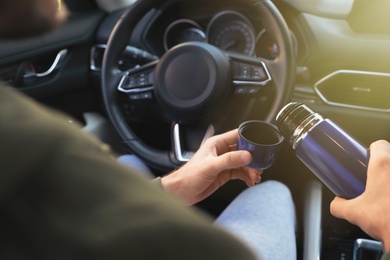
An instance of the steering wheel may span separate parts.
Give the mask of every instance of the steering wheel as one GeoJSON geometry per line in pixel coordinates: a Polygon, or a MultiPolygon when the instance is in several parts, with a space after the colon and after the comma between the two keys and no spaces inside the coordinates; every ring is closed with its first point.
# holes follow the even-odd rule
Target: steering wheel
{"type": "MultiPolygon", "coordinates": [[[[137,24],[152,9],[158,9],[167,1],[157,0],[137,0],[123,15],[116,25],[110,36],[103,59],[102,72],[102,97],[108,118],[126,146],[150,166],[162,171],[169,171],[188,161],[196,148],[190,150],[183,146],[183,140],[196,139],[201,141],[217,132],[233,126],[228,124],[245,121],[250,114],[262,114],[262,120],[272,122],[279,110],[289,99],[293,84],[295,72],[295,55],[288,26],[274,4],[268,0],[240,0],[256,12],[261,19],[265,29],[274,39],[278,47],[278,56],[272,60],[261,59],[245,55],[224,51],[206,42],[189,42],[180,44],[170,49],[159,59],[124,72],[118,66],[129,39],[137,24]],[[154,100],[172,126],[172,137],[172,146],[171,150],[160,150],[150,146],[138,137],[126,121],[118,101],[118,91],[139,94],[152,93],[154,100]],[[236,94],[246,88],[253,92],[245,102],[237,103],[236,94]],[[246,72],[249,68],[253,72],[249,77],[246,72]]],[[[173,0],[178,2],[186,0],[173,0]]]]}

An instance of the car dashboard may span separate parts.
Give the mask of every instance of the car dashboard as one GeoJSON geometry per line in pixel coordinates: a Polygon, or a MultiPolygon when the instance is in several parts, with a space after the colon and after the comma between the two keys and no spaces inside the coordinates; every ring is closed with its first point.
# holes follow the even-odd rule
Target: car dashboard
{"type": "Polygon", "coordinates": [[[383,0],[368,8],[358,1],[328,2],[330,6],[321,6],[319,2],[316,7],[313,2],[310,10],[305,4],[306,10],[300,7],[300,1],[287,1],[282,4],[281,10],[291,29],[297,37],[300,55],[297,62],[297,79],[293,99],[310,105],[319,112],[335,120],[368,146],[372,142],[378,139],[388,139],[389,135],[390,89],[390,69],[388,63],[390,52],[388,46],[390,39],[390,32],[385,30],[383,24],[388,18],[382,11],[378,14],[381,5],[388,5],[383,0]],[[370,124],[370,131],[366,128],[370,124]]]}
{"type": "MultiPolygon", "coordinates": [[[[388,18],[384,13],[372,20],[383,1],[370,9],[361,8],[358,1],[328,1],[326,5],[319,1],[307,2],[296,0],[274,1],[288,24],[296,57],[296,79],[291,101],[302,102],[317,112],[333,120],[368,147],[371,142],[380,139],[390,140],[390,69],[388,62],[390,58],[390,31],[381,26],[388,18]]],[[[235,1],[228,1],[224,4],[204,5],[202,1],[197,1],[192,8],[181,9],[180,4],[163,11],[151,10],[151,12],[161,12],[151,24],[140,23],[140,29],[135,31],[128,43],[158,57],[177,44],[188,41],[204,41],[226,50],[251,55],[258,58],[271,60],[277,58],[278,47],[262,25],[262,20],[251,10],[235,1]]],[[[354,241],[357,237],[368,238],[362,231],[341,220],[336,219],[329,214],[329,204],[334,195],[325,188],[321,188],[321,202],[316,204],[323,215],[321,221],[322,259],[333,259],[340,256],[351,256],[354,241]]],[[[301,183],[313,178],[312,174],[300,163],[296,161],[295,156],[290,149],[284,149],[281,156],[287,164],[274,166],[268,173],[269,178],[278,178],[290,184],[293,194],[299,194],[297,200],[302,200],[301,183]],[[286,165],[296,173],[300,176],[286,176],[286,165]]],[[[305,192],[306,196],[316,196],[317,189],[305,192]]],[[[98,37],[103,40],[100,44],[104,44],[108,37],[98,37]]],[[[115,25],[112,19],[108,19],[111,23],[111,28],[115,25]]],[[[299,202],[297,207],[305,208],[299,202]]]]}
{"type": "MultiPolygon", "coordinates": [[[[388,44],[390,40],[390,32],[386,32],[380,21],[386,21],[386,16],[377,17],[372,27],[368,26],[371,13],[360,8],[352,1],[337,2],[329,1],[328,5],[315,1],[309,5],[299,1],[274,1],[290,28],[293,46],[296,56],[296,82],[292,100],[310,104],[312,108],[337,121],[368,146],[373,140],[389,138],[387,128],[390,124],[388,113],[390,112],[390,73],[388,44]],[[371,132],[365,129],[366,124],[371,126],[371,132]]],[[[222,5],[217,3],[204,5],[203,1],[198,1],[189,8],[183,8],[178,4],[157,10],[151,10],[150,14],[154,19],[146,24],[141,20],[129,41],[129,45],[139,48],[156,57],[160,57],[168,50],[179,43],[191,41],[207,42],[225,50],[271,60],[276,58],[279,50],[274,40],[263,27],[261,19],[253,11],[236,1],[227,1],[222,5]]],[[[97,71],[101,65],[104,48],[110,32],[124,10],[109,15],[102,23],[97,38],[97,42],[92,52],[91,63],[92,70],[97,71]]],[[[138,63],[130,63],[131,68],[138,63]]],[[[380,8],[373,8],[373,12],[380,8]]]]}

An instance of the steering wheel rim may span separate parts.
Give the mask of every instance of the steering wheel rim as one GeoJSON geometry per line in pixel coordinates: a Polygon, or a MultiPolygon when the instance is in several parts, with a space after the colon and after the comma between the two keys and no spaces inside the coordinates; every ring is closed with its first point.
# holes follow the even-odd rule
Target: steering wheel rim
{"type": "MultiPolygon", "coordinates": [[[[132,152],[141,158],[149,165],[154,168],[164,171],[169,171],[181,165],[184,161],[178,160],[173,150],[164,151],[153,148],[138,138],[134,131],[130,128],[123,115],[117,99],[117,87],[124,74],[119,68],[118,63],[127,44],[131,33],[134,29],[139,21],[145,16],[150,9],[164,3],[164,1],[156,0],[139,0],[129,7],[117,23],[110,36],[103,59],[102,72],[102,97],[104,106],[109,120],[127,148],[132,152]]],[[[282,16],[276,7],[271,1],[265,0],[245,0],[261,15],[264,27],[268,31],[272,32],[275,40],[279,48],[279,56],[274,60],[261,60],[268,66],[271,78],[275,86],[275,98],[268,114],[264,120],[270,122],[274,121],[276,115],[279,110],[288,100],[291,94],[295,71],[295,56],[288,27],[282,16]]],[[[178,131],[177,128],[172,131],[178,131]]]]}

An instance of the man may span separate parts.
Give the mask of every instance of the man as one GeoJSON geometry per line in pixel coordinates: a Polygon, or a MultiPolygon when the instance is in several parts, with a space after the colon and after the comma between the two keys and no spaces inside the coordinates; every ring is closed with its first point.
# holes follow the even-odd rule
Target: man
{"type": "MultiPolygon", "coordinates": [[[[252,159],[248,151],[231,151],[236,142],[237,130],[210,138],[194,156],[192,160],[178,170],[160,179],[149,181],[118,163],[98,140],[82,132],[80,128],[67,122],[64,115],[48,110],[4,83],[0,83],[0,202],[0,228],[2,234],[0,240],[0,259],[214,259],[256,259],[257,257],[247,244],[213,224],[213,220],[189,207],[184,207],[201,201],[231,179],[242,179],[249,187],[259,182],[261,172],[245,167],[252,159]]],[[[55,29],[65,18],[64,8],[59,9],[58,0],[1,0],[0,5],[0,39],[31,37],[55,29]]],[[[283,230],[283,235],[292,234],[288,240],[294,251],[290,255],[295,255],[294,241],[293,216],[286,219],[285,214],[279,214],[281,221],[288,219],[289,231],[283,230]]],[[[289,205],[289,214],[293,215],[293,207],[289,192],[279,184],[268,183],[273,187],[279,188],[289,205]]]]}
{"type": "MultiPolygon", "coordinates": [[[[138,174],[132,172],[117,163],[97,140],[85,134],[78,128],[67,123],[63,116],[47,110],[9,87],[0,85],[0,202],[0,231],[0,259],[180,259],[254,259],[262,255],[260,249],[256,256],[247,244],[241,242],[227,232],[211,224],[211,220],[182,205],[191,205],[205,198],[230,179],[241,179],[251,186],[260,181],[260,172],[246,167],[252,157],[247,151],[230,151],[237,136],[237,130],[210,138],[199,150],[191,161],[178,170],[164,177],[154,186],[138,174]],[[168,195],[178,197],[182,203],[168,195]]],[[[332,213],[360,225],[366,232],[383,241],[385,249],[389,251],[389,222],[390,204],[387,200],[390,194],[386,188],[390,182],[390,144],[382,141],[371,145],[371,156],[366,193],[354,200],[347,201],[337,198],[332,204],[332,213]],[[372,210],[364,210],[364,214],[360,214],[367,205],[372,210]]],[[[20,38],[30,36],[50,30],[59,25],[65,16],[54,11],[58,9],[57,0],[1,0],[0,5],[0,37],[20,38]]],[[[288,192],[276,184],[272,198],[279,194],[288,205],[288,192]]],[[[293,217],[280,213],[271,216],[277,225],[293,217]]],[[[294,239],[286,236],[276,251],[282,251],[286,244],[294,244],[294,239]]],[[[283,200],[277,199],[267,210],[271,211],[274,206],[283,200]]],[[[253,221],[253,231],[257,229],[256,216],[253,221]]],[[[253,214],[264,215],[262,211],[256,210],[253,214]]],[[[272,236],[271,232],[260,239],[265,241],[267,236],[272,236]]],[[[246,192],[254,200],[259,197],[246,192]]],[[[295,258],[295,254],[289,254],[290,258],[295,258]]],[[[286,229],[286,234],[294,232],[286,229]]],[[[265,186],[255,185],[260,189],[265,186]]]]}

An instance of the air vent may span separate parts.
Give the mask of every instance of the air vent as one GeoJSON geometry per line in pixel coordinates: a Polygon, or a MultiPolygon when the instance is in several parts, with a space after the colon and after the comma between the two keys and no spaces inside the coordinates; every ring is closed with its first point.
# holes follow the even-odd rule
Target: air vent
{"type": "Polygon", "coordinates": [[[337,71],[327,76],[319,81],[315,84],[315,89],[319,96],[328,104],[373,110],[390,111],[390,74],[359,71],[351,71],[343,70],[341,71],[337,71]]]}

